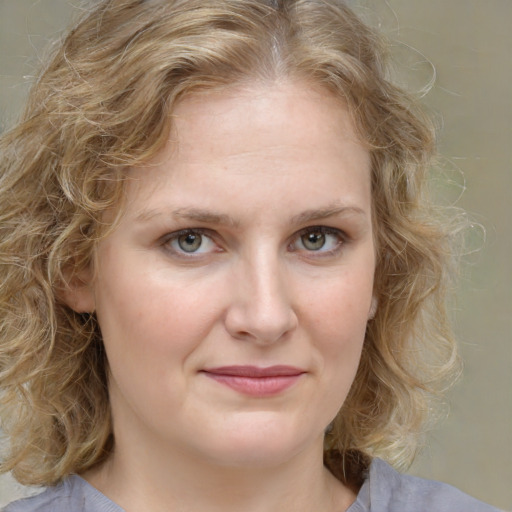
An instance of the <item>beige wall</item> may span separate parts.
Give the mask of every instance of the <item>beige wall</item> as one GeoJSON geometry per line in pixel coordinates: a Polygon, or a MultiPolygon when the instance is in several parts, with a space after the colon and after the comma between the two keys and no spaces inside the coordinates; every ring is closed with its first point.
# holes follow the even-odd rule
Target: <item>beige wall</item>
{"type": "MultiPolygon", "coordinates": [[[[483,250],[470,258],[472,266],[466,270],[461,288],[456,319],[466,365],[465,378],[451,395],[451,416],[430,437],[428,448],[411,470],[417,474],[449,482],[472,494],[501,508],[512,509],[512,267],[512,74],[512,0],[363,0],[355,2],[375,22],[381,20],[386,33],[419,50],[437,67],[437,82],[425,100],[432,109],[442,115],[443,125],[440,135],[440,149],[447,159],[445,168],[454,170],[453,177],[458,184],[465,178],[467,189],[458,204],[473,213],[476,220],[486,227],[487,239],[483,250]]],[[[0,0],[0,123],[5,125],[18,112],[26,89],[24,75],[32,75],[39,54],[47,39],[64,25],[72,12],[71,3],[66,0],[0,0]]],[[[418,89],[429,76],[431,68],[403,45],[397,45],[397,54],[409,69],[409,82],[418,89]]],[[[5,478],[0,480],[0,506],[19,492],[5,478]]],[[[455,184],[450,193],[453,198],[459,193],[455,184]]]]}
{"type": "Polygon", "coordinates": [[[397,15],[400,26],[399,36],[401,40],[421,50],[437,67],[437,81],[433,90],[426,98],[427,103],[443,116],[444,123],[440,135],[440,150],[450,161],[445,165],[462,171],[467,187],[459,202],[486,228],[487,238],[483,251],[467,259],[472,263],[461,285],[457,323],[465,364],[465,377],[452,395],[452,415],[431,438],[429,448],[414,469],[418,474],[447,481],[502,508],[512,509],[512,205],[512,2],[508,0],[388,0],[397,15]]]}

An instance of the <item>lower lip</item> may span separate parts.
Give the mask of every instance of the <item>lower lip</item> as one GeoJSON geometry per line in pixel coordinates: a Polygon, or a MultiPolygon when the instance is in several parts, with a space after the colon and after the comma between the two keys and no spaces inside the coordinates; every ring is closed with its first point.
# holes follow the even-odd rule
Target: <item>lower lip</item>
{"type": "Polygon", "coordinates": [[[222,374],[216,374],[205,372],[206,376],[234,390],[243,394],[258,397],[265,397],[279,394],[293,386],[300,378],[303,374],[280,376],[254,377],[228,375],[222,374]]]}

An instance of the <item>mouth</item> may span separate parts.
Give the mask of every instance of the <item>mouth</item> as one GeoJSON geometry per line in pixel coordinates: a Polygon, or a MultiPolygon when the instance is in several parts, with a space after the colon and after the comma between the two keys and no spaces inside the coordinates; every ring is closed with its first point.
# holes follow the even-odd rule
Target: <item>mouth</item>
{"type": "Polygon", "coordinates": [[[257,397],[265,397],[280,394],[291,387],[307,373],[305,370],[296,367],[281,365],[278,365],[264,368],[252,366],[229,366],[212,368],[208,368],[200,372],[207,377],[242,394],[257,397]]]}

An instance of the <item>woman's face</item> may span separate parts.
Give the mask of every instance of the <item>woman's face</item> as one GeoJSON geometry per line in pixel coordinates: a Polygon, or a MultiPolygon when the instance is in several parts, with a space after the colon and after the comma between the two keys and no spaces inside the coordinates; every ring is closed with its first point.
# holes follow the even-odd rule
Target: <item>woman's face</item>
{"type": "Polygon", "coordinates": [[[356,373],[372,303],[375,258],[371,219],[370,164],[369,153],[359,144],[347,112],[328,92],[292,82],[197,94],[184,99],[173,112],[174,126],[167,148],[148,166],[130,170],[126,210],[117,229],[99,244],[95,278],[74,298],[80,309],[96,309],[111,370],[109,383],[117,451],[176,453],[223,465],[277,464],[305,452],[321,450],[324,430],[342,405],[356,373]]]}

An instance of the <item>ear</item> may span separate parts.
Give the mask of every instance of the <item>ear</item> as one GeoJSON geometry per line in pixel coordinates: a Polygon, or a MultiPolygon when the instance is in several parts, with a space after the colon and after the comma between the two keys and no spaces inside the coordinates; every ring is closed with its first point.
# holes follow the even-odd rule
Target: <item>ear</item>
{"type": "Polygon", "coordinates": [[[70,272],[69,275],[65,275],[65,281],[62,285],[59,291],[59,298],[74,311],[77,313],[92,313],[95,309],[95,303],[94,290],[92,284],[92,270],[87,270],[79,273],[70,272]]]}
{"type": "Polygon", "coordinates": [[[377,311],[378,305],[378,300],[374,295],[372,298],[370,307],[368,315],[368,320],[370,320],[374,318],[377,311]]]}

